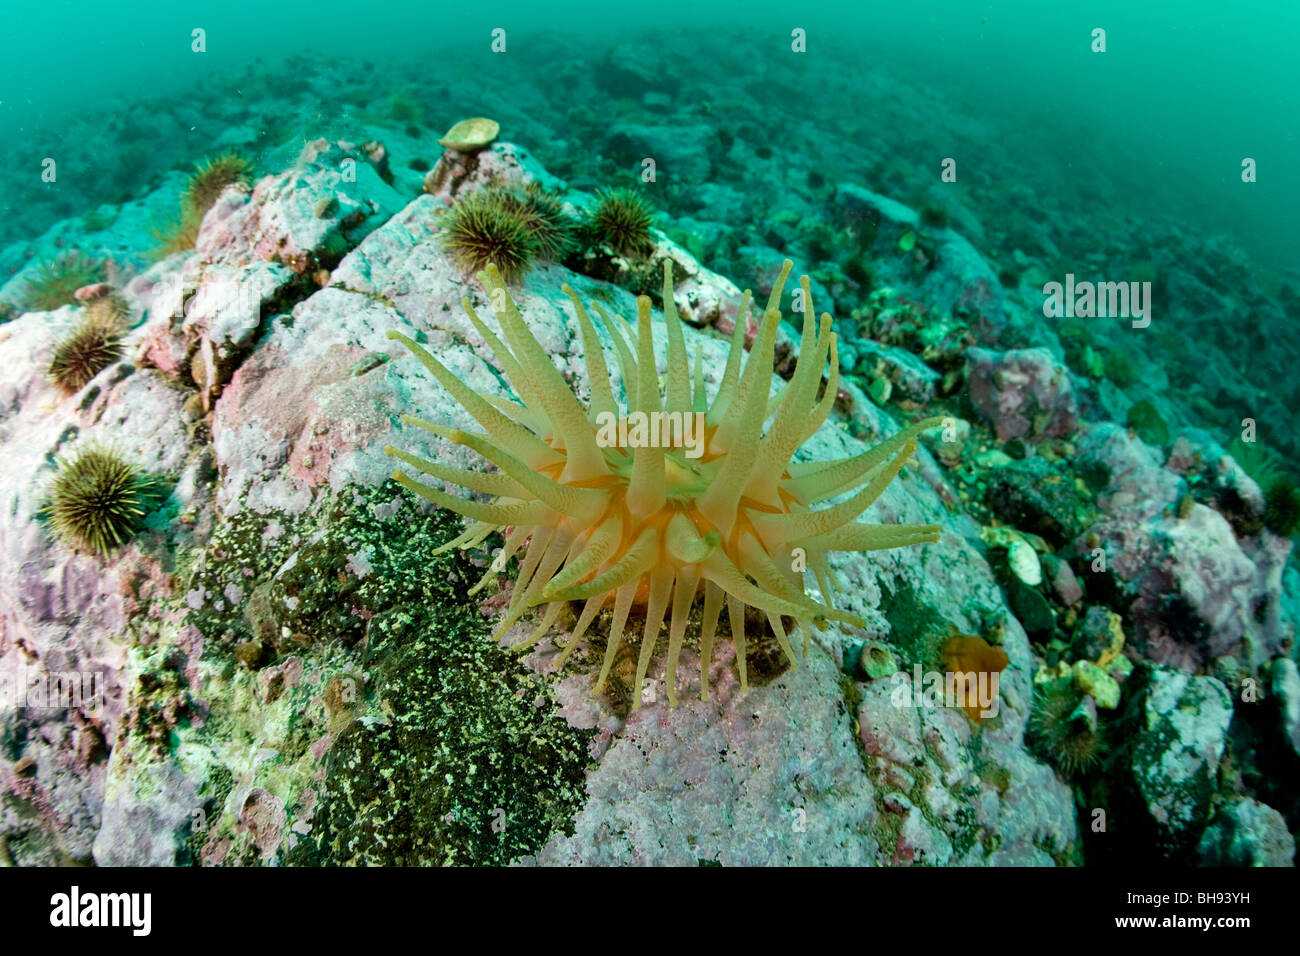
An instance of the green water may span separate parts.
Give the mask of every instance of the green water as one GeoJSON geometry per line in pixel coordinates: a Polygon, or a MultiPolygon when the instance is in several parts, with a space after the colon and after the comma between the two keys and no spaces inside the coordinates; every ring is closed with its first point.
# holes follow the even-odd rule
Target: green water
{"type": "MultiPolygon", "coordinates": [[[[328,0],[303,7],[238,1],[200,5],[145,0],[109,5],[89,0],[58,0],[9,7],[0,36],[0,133],[7,148],[0,180],[6,198],[22,194],[24,178],[39,175],[41,159],[71,146],[59,134],[69,113],[111,115],[219,78],[258,57],[269,63],[304,50],[370,60],[381,74],[386,60],[425,59],[430,73],[451,61],[482,64],[484,84],[507,87],[546,65],[526,62],[529,43],[547,30],[589,42],[594,53],[613,42],[631,58],[652,31],[716,34],[721,51],[734,33],[755,37],[776,58],[787,56],[791,29],[807,30],[805,105],[810,116],[833,131],[836,117],[823,114],[820,86],[847,61],[880,63],[960,99],[973,118],[992,118],[1029,161],[1054,161],[1065,153],[1084,178],[1093,167],[1118,168],[1138,204],[1157,192],[1193,222],[1228,230],[1264,261],[1289,263],[1300,244],[1300,136],[1300,77],[1294,50],[1300,31],[1300,5],[1284,0],[1232,7],[1210,2],[1087,3],[938,1],[920,5],[733,3],[612,4],[581,2],[548,6],[510,1],[467,11],[460,5],[387,0],[366,4],[328,0]],[[494,57],[489,50],[491,29],[507,29],[508,52],[494,57]],[[1244,156],[1258,161],[1258,181],[1246,187],[1239,179],[1244,156]],[[1107,29],[1107,52],[1090,51],[1092,28],[1107,29]],[[191,52],[191,30],[206,30],[207,52],[191,52]]],[[[762,57],[750,57],[747,74],[719,75],[718,85],[740,89],[765,71],[762,57]]],[[[26,224],[38,232],[49,224],[37,211],[26,224]]],[[[5,216],[24,218],[24,209],[9,202],[5,216]]]]}

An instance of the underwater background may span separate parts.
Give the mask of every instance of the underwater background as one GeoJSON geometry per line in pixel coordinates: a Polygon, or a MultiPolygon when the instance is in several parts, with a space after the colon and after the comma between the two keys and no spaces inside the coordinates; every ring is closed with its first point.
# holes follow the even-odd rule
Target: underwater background
{"type": "MultiPolygon", "coordinates": [[[[0,38],[0,488],[0,857],[22,866],[87,861],[102,865],[581,864],[1292,865],[1300,813],[1300,685],[1294,637],[1300,594],[1291,541],[1300,528],[1300,180],[1300,8],[1294,4],[941,2],[879,10],[857,3],[452,4],[319,2],[306,10],[237,1],[217,4],[50,2],[10,11],[0,38]],[[645,675],[621,654],[597,696],[609,610],[563,669],[550,636],[521,656],[491,640],[526,561],[470,595],[503,540],[430,556],[462,532],[461,518],[394,483],[390,443],[447,468],[483,470],[482,459],[415,431],[400,414],[476,428],[452,389],[435,381],[387,331],[421,343],[476,393],[525,400],[460,301],[494,312],[471,273],[497,263],[534,336],[583,401],[593,394],[566,284],[629,321],[648,295],[664,338],[663,261],[674,263],[673,301],[716,395],[742,289],[765,302],[787,257],[837,334],[839,393],[800,461],[848,457],[926,419],[914,460],[873,506],[873,521],[941,526],[941,542],[837,557],[841,601],[862,623],[824,628],[793,668],[782,633],[758,619],[741,688],[731,642],[702,664],[717,693],[698,701],[702,624],[690,618],[675,706],[660,656],[645,675]],[[473,196],[513,190],[558,223],[564,242],[465,255],[473,196]],[[1001,714],[918,705],[923,674],[1000,672],[1001,714]],[[1133,282],[1123,315],[1052,309],[1052,288],[1133,282]],[[476,116],[498,125],[479,141],[452,128],[476,116]],[[85,692],[55,701],[51,674],[85,692]]],[[[773,355],[774,388],[793,378],[802,343],[790,280],[773,355]]],[[[502,644],[523,641],[537,622],[527,615],[502,644]]]]}

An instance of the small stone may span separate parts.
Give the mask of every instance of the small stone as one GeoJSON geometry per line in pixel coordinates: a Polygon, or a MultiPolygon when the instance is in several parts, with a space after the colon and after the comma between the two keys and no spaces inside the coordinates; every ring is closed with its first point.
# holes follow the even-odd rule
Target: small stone
{"type": "Polygon", "coordinates": [[[1130,766],[1139,794],[1158,829],[1158,843],[1166,850],[1178,846],[1204,824],[1210,816],[1213,795],[1216,791],[1219,766],[1227,741],[1227,731],[1233,715],[1232,699],[1221,683],[1211,677],[1190,675],[1164,666],[1153,669],[1147,689],[1137,706],[1142,722],[1131,742],[1130,766]]]}
{"type": "Polygon", "coordinates": [[[85,303],[110,295],[113,291],[113,287],[109,283],[100,282],[78,288],[74,293],[74,298],[79,301],[85,303]]]}
{"type": "Polygon", "coordinates": [[[1240,663],[1233,655],[1224,655],[1215,659],[1211,666],[1211,674],[1230,690],[1237,685],[1241,677],[1241,668],[1240,663]]]}
{"type": "Polygon", "coordinates": [[[945,419],[943,424],[937,425],[922,433],[922,439],[945,467],[955,467],[959,465],[965,453],[965,444],[970,439],[971,423],[963,418],[945,419]]]}
{"type": "Polygon", "coordinates": [[[1069,373],[1046,348],[1035,348],[1002,352],[981,348],[968,349],[969,370],[968,381],[971,401],[978,412],[994,426],[999,441],[1004,442],[1016,437],[1035,443],[1050,437],[1067,437],[1078,429],[1078,409],[1069,373]]]}
{"type": "Polygon", "coordinates": [[[186,400],[183,405],[182,410],[183,414],[188,421],[195,421],[201,418],[204,414],[203,402],[202,397],[199,392],[193,392],[186,400]]]}
{"type": "Polygon", "coordinates": [[[1037,590],[1022,583],[1018,580],[1013,580],[1010,592],[1012,607],[1025,630],[1031,634],[1040,634],[1052,631],[1056,624],[1055,614],[1045,597],[1037,590]]]}
{"type": "Polygon", "coordinates": [[[974,464],[983,470],[996,469],[1010,464],[1014,460],[1001,449],[988,449],[975,456],[974,464]]]}
{"type": "Polygon", "coordinates": [[[1042,562],[1046,578],[1049,582],[1053,592],[1059,602],[1066,607],[1076,604],[1083,596],[1083,589],[1069,564],[1053,555],[1043,555],[1042,562]]]}
{"type": "Polygon", "coordinates": [[[1036,587],[1043,581],[1042,567],[1036,551],[1027,541],[1017,540],[1010,545],[1007,554],[1008,566],[1014,575],[1025,584],[1031,587],[1036,587]]]}
{"type": "Polygon", "coordinates": [[[235,649],[235,657],[249,670],[256,670],[263,659],[264,653],[264,647],[260,641],[253,640],[240,643],[235,649]]]}
{"type": "Polygon", "coordinates": [[[1078,659],[1101,662],[1104,655],[1117,656],[1124,643],[1121,617],[1102,605],[1089,605],[1074,633],[1071,648],[1073,655],[1078,659]]]}
{"type": "MultiPolygon", "coordinates": [[[[1006,522],[1023,531],[1028,531],[1041,535],[1056,547],[1064,545],[1077,535],[1078,529],[1075,513],[1079,496],[1068,471],[1054,466],[1043,457],[1033,457],[1020,461],[1014,461],[990,474],[984,497],[985,503],[1006,522]]],[[[1007,442],[1008,453],[1012,443],[1007,442]]]]}
{"type": "Polygon", "coordinates": [[[1101,668],[1089,661],[1077,661],[1073,668],[1074,681],[1081,691],[1091,696],[1099,708],[1111,710],[1118,706],[1120,698],[1120,688],[1117,682],[1101,668]]]}

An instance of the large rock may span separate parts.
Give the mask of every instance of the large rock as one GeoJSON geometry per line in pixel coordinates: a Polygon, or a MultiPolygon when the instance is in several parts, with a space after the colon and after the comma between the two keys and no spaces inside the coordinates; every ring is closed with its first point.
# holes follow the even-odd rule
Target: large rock
{"type": "MultiPolygon", "coordinates": [[[[1000,682],[1000,717],[977,729],[960,708],[899,706],[898,687],[910,688],[910,675],[856,685],[855,728],[843,719],[842,640],[832,633],[812,643],[806,662],[741,698],[729,649],[722,650],[710,673],[716,700],[694,700],[699,662],[684,652],[679,669],[679,707],[663,711],[662,661],[651,667],[653,705],[623,722],[602,711],[588,696],[589,676],[567,676],[561,685],[562,712],[575,725],[599,729],[603,755],[588,781],[589,801],[576,818],[574,836],[554,838],[536,858],[545,863],[693,865],[701,861],[738,865],[793,863],[1047,865],[1068,857],[1078,835],[1068,788],[1023,748],[1023,735],[1031,698],[1029,641],[1012,618],[1003,645],[1013,662],[1000,682]]],[[[906,476],[885,491],[868,520],[944,523],[943,541],[925,548],[834,556],[833,564],[844,585],[839,604],[866,617],[868,633],[888,634],[909,660],[930,669],[940,666],[930,644],[944,628],[914,623],[948,620],[961,631],[978,627],[975,615],[1004,607],[990,568],[962,535],[923,474],[906,476]]],[[[839,457],[864,447],[838,428],[826,427],[804,449],[810,458],[839,457]]],[[[896,428],[884,413],[864,402],[859,423],[878,434],[896,428]]],[[[544,647],[530,659],[546,671],[556,651],[544,647]]],[[[529,629],[518,625],[506,640],[524,637],[529,629]]]]}
{"type": "Polygon", "coordinates": [[[994,426],[999,441],[1020,438],[1035,442],[1050,437],[1068,437],[1078,427],[1078,412],[1071,375],[1045,348],[1023,349],[999,353],[985,348],[972,348],[968,350],[970,399],[979,412],[994,426]]]}
{"type": "Polygon", "coordinates": [[[871,256],[876,285],[894,285],[938,311],[966,319],[985,337],[997,334],[1006,323],[1002,289],[992,269],[969,242],[951,229],[928,230],[922,227],[918,213],[904,205],[852,183],[843,183],[836,187],[834,206],[840,221],[858,234],[871,256]],[[905,252],[904,235],[930,232],[930,243],[918,243],[905,252]]]}
{"type": "MultiPolygon", "coordinates": [[[[6,384],[0,392],[0,444],[9,480],[0,484],[0,680],[9,687],[23,675],[45,681],[57,675],[72,675],[94,693],[69,706],[45,706],[42,701],[13,712],[15,746],[0,753],[0,770],[13,792],[34,805],[61,862],[88,862],[99,823],[105,783],[105,756],[120,732],[130,679],[125,669],[136,620],[151,600],[168,589],[169,548],[184,547],[188,532],[180,516],[203,497],[204,458],[191,437],[182,393],[159,372],[119,363],[106,369],[76,395],[64,398],[43,376],[55,341],[76,321],[71,308],[50,314],[32,313],[0,328],[0,361],[6,369],[6,384]],[[55,469],[55,456],[70,456],[95,441],[116,447],[152,475],[171,479],[169,500],[146,519],[142,534],[109,559],[72,551],[37,518],[55,469]]],[[[137,346],[145,330],[139,326],[126,336],[127,355],[137,346]]]]}
{"type": "Polygon", "coordinates": [[[1154,669],[1140,705],[1141,729],[1132,744],[1131,769],[1136,787],[1158,831],[1172,846],[1184,841],[1206,823],[1211,809],[1211,800],[1218,787],[1219,762],[1223,754],[1232,717],[1232,701],[1226,689],[1215,678],[1189,675],[1163,668],[1154,669]]]}
{"type": "Polygon", "coordinates": [[[1270,687],[1277,700],[1281,719],[1281,730],[1287,742],[1296,755],[1300,757],[1300,673],[1294,660],[1284,657],[1275,660],[1272,665],[1270,687]]]}
{"type": "Polygon", "coordinates": [[[367,151],[349,143],[331,143],[321,138],[306,144],[293,168],[259,180],[250,197],[229,189],[205,217],[196,242],[196,253],[205,261],[239,266],[251,261],[278,262],[298,274],[331,267],[363,237],[402,208],[405,202],[381,177],[367,151]]]}
{"type": "Polygon", "coordinates": [[[1136,646],[1151,659],[1190,671],[1228,653],[1257,666],[1277,651],[1285,637],[1280,611],[1281,575],[1290,544],[1272,535],[1238,539],[1226,517],[1206,505],[1194,504],[1180,517],[1176,506],[1188,486],[1178,475],[1161,465],[1160,454],[1114,423],[1103,423],[1089,427],[1077,444],[1076,469],[1096,486],[1102,515],[1075,543],[1086,554],[1099,544],[1106,554],[1108,570],[1131,605],[1136,646]]]}
{"type": "Polygon", "coordinates": [[[1294,865],[1295,839],[1287,828],[1286,820],[1277,810],[1249,798],[1240,797],[1220,807],[1213,820],[1203,833],[1198,845],[1197,853],[1199,862],[1207,866],[1264,866],[1287,867],[1294,865]]]}

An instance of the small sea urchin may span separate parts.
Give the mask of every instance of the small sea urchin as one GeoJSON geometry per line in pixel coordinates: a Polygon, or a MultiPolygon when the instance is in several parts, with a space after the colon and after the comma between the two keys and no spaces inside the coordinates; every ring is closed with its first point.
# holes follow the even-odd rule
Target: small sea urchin
{"type": "Polygon", "coordinates": [[[1275,478],[1265,491],[1265,502],[1264,523],[1273,532],[1284,537],[1293,537],[1300,529],[1300,488],[1293,479],[1286,477],[1275,478]]]}
{"type": "Polygon", "coordinates": [[[810,630],[828,620],[859,622],[855,616],[806,595],[803,568],[811,569],[827,602],[835,592],[828,551],[885,549],[939,540],[938,525],[874,525],[855,522],[896,476],[915,449],[917,434],[934,422],[917,423],[862,454],[838,460],[794,463],[791,456],[829,416],[838,391],[838,358],[829,315],[815,319],[807,277],[801,281],[805,313],[799,356],[789,384],[774,398],[769,395],[781,295],[793,264],[787,260],[769,300],[748,359],[741,368],[751,298],[742,301],[722,379],[710,403],[697,350],[692,374],[672,293],[671,262],[664,269],[664,321],[667,334],[666,391],[661,391],[653,350],[650,299],[639,297],[636,327],[596,306],[613,342],[629,411],[620,410],[594,324],[577,295],[565,285],[581,334],[592,401],[584,408],[525,323],[495,267],[480,276],[495,306],[501,338],[463,301],[469,320],[492,349],[521,403],[479,395],[418,344],[394,330],[389,337],[403,342],[487,433],[474,434],[410,416],[402,420],[476,452],[501,469],[489,474],[442,465],[392,448],[385,449],[415,472],[494,497],[490,504],[450,495],[397,471],[394,478],[414,492],[473,521],[463,534],[440,549],[477,547],[499,528],[507,531],[502,553],[474,589],[476,593],[526,545],[510,603],[495,632],[499,637],[533,607],[547,605],[540,623],[519,649],[534,645],[555,623],[569,601],[585,602],[559,661],[565,661],[606,603],[613,601],[613,615],[596,694],[608,679],[634,605],[645,609],[635,687],[642,686],[662,625],[671,604],[666,680],[670,702],[676,698],[676,669],[692,607],[701,590],[701,699],[707,699],[709,668],[722,605],[726,606],[742,689],[747,687],[745,606],[763,613],[787,660],[795,664],[784,621],[791,618],[803,630],[805,653],[810,630]],[[812,505],[857,490],[840,503],[817,511],[812,505]]]}
{"type": "Polygon", "coordinates": [[[79,288],[102,281],[104,277],[104,264],[75,250],[71,250],[60,254],[52,260],[43,262],[38,266],[34,277],[26,280],[24,295],[24,307],[30,311],[50,311],[75,302],[75,293],[79,288]]]}
{"type": "Polygon", "coordinates": [[[1077,689],[1072,678],[1064,677],[1036,686],[1026,737],[1032,749],[1057,768],[1067,778],[1077,777],[1095,768],[1106,754],[1107,746],[1103,728],[1100,724],[1096,705],[1092,698],[1077,689]]]}
{"type": "Polygon", "coordinates": [[[136,531],[140,520],[152,505],[154,483],[147,474],[112,450],[93,445],[82,450],[71,461],[60,458],[49,496],[42,512],[60,539],[72,546],[106,555],[113,549],[125,543],[136,531]]]}
{"type": "Polygon", "coordinates": [[[149,226],[149,234],[156,244],[150,254],[158,260],[178,252],[182,252],[195,248],[202,217],[183,203],[177,215],[160,214],[149,226]]]}
{"type": "Polygon", "coordinates": [[[119,295],[111,294],[89,302],[82,320],[70,333],[56,344],[47,373],[52,382],[67,396],[79,391],[104,369],[117,360],[122,355],[121,340],[125,330],[126,305],[119,295]]]}
{"type": "Polygon", "coordinates": [[[560,198],[542,188],[534,182],[520,190],[503,192],[503,201],[514,209],[523,220],[534,241],[539,258],[560,262],[573,249],[575,242],[573,221],[565,211],[560,198]]]}
{"type": "Polygon", "coordinates": [[[228,186],[239,184],[246,185],[251,181],[254,171],[253,161],[233,150],[213,158],[209,158],[195,164],[195,171],[187,181],[182,193],[177,215],[162,215],[150,226],[150,234],[157,244],[153,251],[154,258],[161,258],[194,248],[204,216],[228,186]]]}
{"type": "Polygon", "coordinates": [[[476,272],[494,265],[507,282],[515,282],[529,269],[538,254],[538,243],[519,204],[496,190],[480,190],[460,198],[442,220],[444,247],[454,260],[468,272],[476,272]]]}
{"type": "Polygon", "coordinates": [[[650,231],[653,221],[653,215],[649,206],[642,197],[631,189],[616,189],[603,192],[599,195],[595,208],[590,212],[588,227],[597,240],[609,246],[614,253],[623,256],[643,256],[650,250],[653,242],[650,231]]]}
{"type": "Polygon", "coordinates": [[[197,215],[200,221],[228,186],[250,183],[254,169],[252,161],[238,152],[232,150],[214,158],[204,160],[196,165],[195,171],[187,182],[182,198],[183,206],[197,215]]]}

